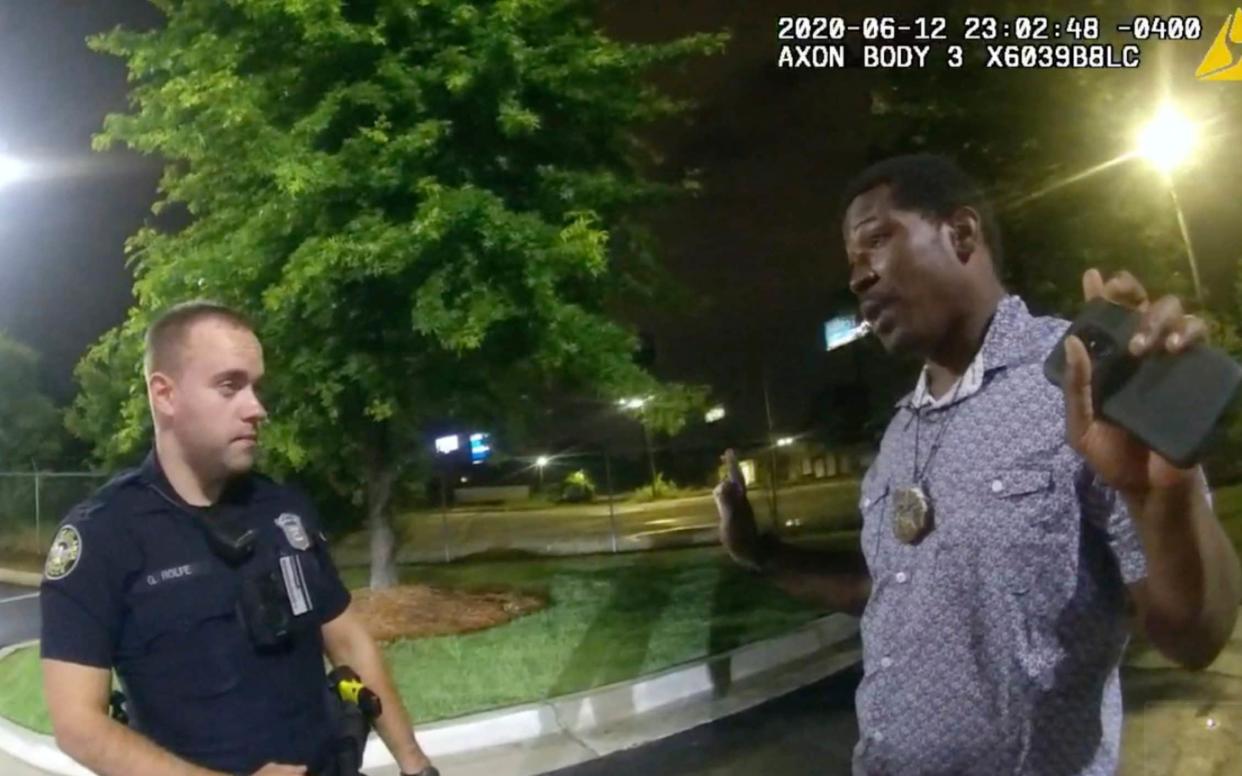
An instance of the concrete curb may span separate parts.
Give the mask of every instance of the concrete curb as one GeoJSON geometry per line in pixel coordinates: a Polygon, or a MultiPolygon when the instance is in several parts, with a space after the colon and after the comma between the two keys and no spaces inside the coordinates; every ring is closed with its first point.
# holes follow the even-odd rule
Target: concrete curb
{"type": "MultiPolygon", "coordinates": [[[[544,701],[418,726],[418,738],[425,751],[436,760],[457,760],[481,750],[498,750],[507,760],[526,759],[521,752],[549,741],[565,750],[544,761],[571,764],[663,738],[753,706],[858,663],[859,650],[846,646],[858,633],[857,619],[838,613],[814,621],[791,633],[744,646],[716,656],[634,680],[544,701]],[[519,752],[507,752],[506,748],[523,747],[519,752]]],[[[0,751],[54,776],[93,776],[58,749],[53,739],[0,718],[0,751]]],[[[363,768],[396,773],[396,763],[377,736],[372,735],[365,752],[363,768]]],[[[0,649],[0,659],[30,643],[0,649]]],[[[524,770],[519,763],[516,771],[506,767],[506,776],[541,770],[524,770]]],[[[446,773],[460,772],[446,765],[446,773]]]]}
{"type": "MultiPolygon", "coordinates": [[[[753,694],[747,703],[719,714],[691,715],[694,724],[663,725],[658,731],[622,736],[620,741],[611,740],[610,729],[646,714],[661,712],[699,700],[710,701],[728,693],[732,684],[823,654],[826,659],[833,649],[858,633],[857,619],[838,613],[812,622],[789,634],[746,645],[726,653],[641,678],[562,697],[418,727],[419,742],[432,758],[450,757],[482,749],[527,743],[547,738],[565,737],[587,749],[589,756],[599,756],[675,734],[706,721],[738,711],[789,691],[753,694]]],[[[382,768],[396,765],[383,743],[373,736],[364,755],[364,768],[382,768]]],[[[856,664],[858,655],[847,653],[848,661],[827,661],[832,667],[824,676],[856,664]]]]}
{"type": "MultiPolygon", "coordinates": [[[[52,737],[33,732],[0,716],[0,751],[12,757],[47,773],[68,776],[95,776],[92,772],[83,767],[60,750],[52,737]]],[[[19,650],[37,645],[38,641],[34,640],[8,646],[0,649],[0,661],[19,650]]]]}
{"type": "Polygon", "coordinates": [[[43,577],[40,573],[19,571],[5,568],[0,568],[0,583],[4,583],[30,587],[39,587],[43,577]]]}

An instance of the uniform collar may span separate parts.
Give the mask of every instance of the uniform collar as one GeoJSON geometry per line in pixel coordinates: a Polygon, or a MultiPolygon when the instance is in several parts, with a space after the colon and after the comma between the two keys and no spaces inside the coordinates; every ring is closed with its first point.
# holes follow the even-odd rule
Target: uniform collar
{"type": "MultiPolygon", "coordinates": [[[[156,451],[153,446],[139,468],[141,478],[148,484],[156,488],[167,497],[173,500],[180,506],[193,510],[208,510],[217,505],[197,506],[188,504],[176,490],[168,479],[160,462],[156,451]]],[[[232,478],[226,485],[217,504],[238,502],[243,499],[252,487],[251,475],[232,478]]]]}
{"type": "Polygon", "coordinates": [[[1010,294],[1001,299],[990,322],[981,347],[965,373],[959,380],[960,388],[956,386],[941,398],[944,403],[933,401],[927,391],[927,367],[922,368],[915,390],[899,399],[894,406],[899,408],[905,406],[915,408],[927,405],[935,407],[947,406],[950,402],[946,397],[957,391],[957,397],[952,403],[963,400],[979,390],[988,374],[996,370],[1022,362],[1028,355],[1025,334],[1033,318],[1021,297],[1010,294]]]}

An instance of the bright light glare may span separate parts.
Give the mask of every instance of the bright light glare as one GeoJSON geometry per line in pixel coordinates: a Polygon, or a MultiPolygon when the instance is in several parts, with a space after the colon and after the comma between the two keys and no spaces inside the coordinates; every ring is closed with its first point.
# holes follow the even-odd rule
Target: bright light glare
{"type": "Polygon", "coordinates": [[[28,165],[18,160],[11,157],[0,155],[0,186],[6,185],[18,181],[27,175],[28,165]]]}
{"type": "Polygon", "coordinates": [[[725,407],[717,405],[708,410],[705,414],[705,421],[708,423],[713,423],[723,419],[726,415],[725,407]]]}
{"type": "Polygon", "coordinates": [[[1141,131],[1139,135],[1137,152],[1160,170],[1167,173],[1179,166],[1185,161],[1193,149],[1196,141],[1196,126],[1183,114],[1171,105],[1164,105],[1158,113],[1141,131]]]}
{"type": "Polygon", "coordinates": [[[783,447],[792,445],[795,440],[791,437],[783,437],[777,440],[777,446],[783,447]]]}
{"type": "Polygon", "coordinates": [[[541,468],[547,466],[549,462],[549,458],[546,456],[539,456],[536,461],[536,465],[541,468]]]}

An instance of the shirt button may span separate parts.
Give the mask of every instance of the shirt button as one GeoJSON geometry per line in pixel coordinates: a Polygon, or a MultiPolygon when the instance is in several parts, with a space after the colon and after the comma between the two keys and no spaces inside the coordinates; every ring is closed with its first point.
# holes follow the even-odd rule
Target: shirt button
{"type": "Polygon", "coordinates": [[[883,733],[878,731],[872,734],[872,739],[877,743],[882,743],[884,739],[883,733]]]}
{"type": "Polygon", "coordinates": [[[994,480],[991,484],[991,489],[993,493],[999,493],[1005,488],[1001,480],[994,480]]]}
{"type": "Polygon", "coordinates": [[[907,574],[903,571],[904,572],[896,572],[895,578],[898,583],[904,584],[908,578],[907,574]]]}
{"type": "Polygon", "coordinates": [[[870,498],[866,498],[863,502],[863,507],[865,508],[869,508],[871,504],[871,500],[870,498]]]}
{"type": "Polygon", "coordinates": [[[893,664],[893,660],[889,657],[884,657],[881,661],[881,667],[885,669],[890,668],[893,664]]]}

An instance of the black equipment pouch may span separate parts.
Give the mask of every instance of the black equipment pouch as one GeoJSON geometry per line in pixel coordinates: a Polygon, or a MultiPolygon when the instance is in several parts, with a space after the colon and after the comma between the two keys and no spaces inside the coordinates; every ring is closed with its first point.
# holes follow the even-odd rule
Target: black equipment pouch
{"type": "Polygon", "coordinates": [[[253,555],[258,536],[255,530],[241,524],[225,514],[219,513],[208,516],[199,515],[197,521],[203,531],[212,552],[233,567],[239,566],[253,555]]]}
{"type": "Polygon", "coordinates": [[[171,497],[158,487],[151,485],[153,491],[175,508],[190,516],[203,533],[211,551],[233,568],[239,566],[253,555],[258,538],[256,531],[241,524],[222,511],[218,506],[201,509],[190,508],[180,501],[171,497]]]}

